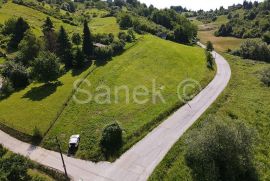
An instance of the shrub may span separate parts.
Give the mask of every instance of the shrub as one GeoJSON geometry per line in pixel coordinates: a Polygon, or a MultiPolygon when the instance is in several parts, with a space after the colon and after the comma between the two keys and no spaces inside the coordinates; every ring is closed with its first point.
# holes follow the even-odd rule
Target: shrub
{"type": "Polygon", "coordinates": [[[15,33],[15,29],[17,20],[15,18],[11,18],[7,20],[7,22],[6,20],[2,29],[2,33],[5,35],[9,35],[13,33],[14,31],[15,33]]]}
{"type": "Polygon", "coordinates": [[[234,52],[233,54],[236,55],[243,57],[245,59],[250,59],[262,61],[270,62],[270,46],[266,46],[268,45],[260,40],[247,40],[241,44],[240,49],[234,52]]]}
{"type": "Polygon", "coordinates": [[[119,32],[118,37],[119,39],[125,42],[132,42],[132,36],[131,35],[124,32],[119,32]]]}
{"type": "Polygon", "coordinates": [[[125,46],[125,42],[123,41],[114,41],[111,45],[112,50],[114,55],[116,55],[122,52],[123,52],[125,46]]]}
{"type": "Polygon", "coordinates": [[[119,24],[122,29],[127,29],[133,26],[133,22],[132,18],[129,14],[125,13],[123,13],[118,16],[118,20],[119,24]]]}
{"type": "Polygon", "coordinates": [[[0,158],[1,158],[7,153],[7,149],[4,148],[2,144],[0,144],[0,158]]]}
{"type": "Polygon", "coordinates": [[[19,63],[15,63],[14,61],[6,61],[4,65],[2,71],[2,75],[10,80],[14,88],[21,88],[27,86],[29,83],[29,76],[27,70],[24,66],[19,63]]]}
{"type": "Polygon", "coordinates": [[[205,51],[206,59],[207,63],[207,67],[211,69],[214,69],[214,59],[211,53],[207,51],[205,51]]]}
{"type": "Polygon", "coordinates": [[[208,41],[206,46],[206,50],[212,52],[214,49],[213,45],[211,41],[208,41]]]}
{"type": "Polygon", "coordinates": [[[22,181],[26,181],[30,179],[28,175],[27,174],[28,167],[28,163],[26,159],[22,156],[18,155],[13,155],[8,158],[6,158],[0,161],[0,170],[5,173],[6,180],[22,181]]]}
{"type": "Polygon", "coordinates": [[[208,124],[203,126],[201,129],[193,132],[187,141],[188,143],[188,149],[186,153],[185,158],[187,164],[191,169],[194,180],[221,180],[219,181],[236,180],[243,181],[247,180],[251,181],[253,180],[257,180],[256,170],[253,166],[252,161],[253,157],[252,152],[254,140],[252,136],[252,132],[242,123],[234,122],[231,120],[226,121],[209,120],[208,124]]]}
{"type": "Polygon", "coordinates": [[[107,126],[103,131],[102,136],[100,142],[100,146],[103,152],[107,155],[113,154],[114,153],[118,151],[122,146],[123,141],[122,138],[122,130],[118,123],[114,123],[112,124],[107,126]]]}
{"type": "Polygon", "coordinates": [[[33,142],[36,143],[40,142],[41,141],[43,136],[42,135],[41,131],[36,127],[33,129],[33,142]]]}
{"type": "Polygon", "coordinates": [[[97,59],[102,60],[106,60],[111,58],[113,54],[113,51],[111,47],[109,46],[105,46],[107,47],[97,47],[94,49],[94,53],[97,59]]]}
{"type": "Polygon", "coordinates": [[[261,82],[262,81],[266,86],[270,87],[270,68],[267,69],[262,72],[261,82]]]}
{"type": "Polygon", "coordinates": [[[34,59],[32,67],[32,72],[31,70],[32,75],[35,80],[48,83],[48,82],[56,80],[59,77],[60,73],[60,66],[59,59],[55,54],[48,52],[41,52],[38,57],[34,59]]]}
{"type": "Polygon", "coordinates": [[[263,41],[267,43],[268,44],[270,44],[270,31],[266,32],[263,36],[263,41]]]}
{"type": "Polygon", "coordinates": [[[11,82],[8,78],[6,78],[2,80],[2,88],[0,90],[0,97],[4,97],[10,95],[14,90],[13,86],[11,82]]]}

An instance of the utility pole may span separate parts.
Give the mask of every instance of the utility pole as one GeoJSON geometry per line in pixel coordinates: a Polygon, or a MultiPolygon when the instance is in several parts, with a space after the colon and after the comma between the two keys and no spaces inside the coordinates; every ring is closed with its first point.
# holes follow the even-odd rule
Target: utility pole
{"type": "Polygon", "coordinates": [[[62,153],[61,146],[58,140],[57,136],[55,137],[58,147],[61,157],[64,169],[66,178],[68,178],[68,173],[67,175],[66,167],[62,153]]]}

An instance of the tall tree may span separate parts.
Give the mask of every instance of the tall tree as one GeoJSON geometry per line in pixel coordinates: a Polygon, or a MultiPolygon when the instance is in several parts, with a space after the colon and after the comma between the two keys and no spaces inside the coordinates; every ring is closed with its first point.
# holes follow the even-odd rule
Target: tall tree
{"type": "Polygon", "coordinates": [[[55,54],[48,52],[41,52],[37,58],[33,61],[33,65],[32,72],[31,72],[35,80],[36,79],[38,81],[47,83],[51,81],[55,81],[58,78],[60,74],[60,68],[59,59],[55,54]]]}
{"type": "Polygon", "coordinates": [[[39,51],[41,47],[41,45],[40,41],[36,37],[30,29],[26,31],[24,37],[20,43],[18,47],[19,52],[17,58],[23,65],[28,66],[31,60],[38,56],[39,51]]]}
{"type": "Polygon", "coordinates": [[[54,26],[50,18],[48,17],[47,17],[42,27],[43,29],[43,34],[45,32],[54,31],[54,26]]]}
{"type": "Polygon", "coordinates": [[[57,54],[61,59],[67,68],[70,68],[72,65],[72,55],[71,50],[72,46],[70,42],[69,38],[63,26],[61,26],[58,36],[57,43],[57,54]]]}
{"type": "Polygon", "coordinates": [[[90,30],[88,26],[88,25],[87,21],[84,21],[83,39],[83,52],[86,56],[91,57],[89,56],[93,55],[93,42],[90,30]]]}
{"type": "Polygon", "coordinates": [[[83,68],[84,64],[84,57],[83,53],[80,48],[77,47],[74,58],[74,66],[79,69],[82,68],[83,68]]]}
{"type": "Polygon", "coordinates": [[[54,53],[56,52],[57,44],[57,36],[54,30],[54,26],[53,23],[49,17],[48,16],[44,23],[42,27],[43,29],[44,38],[45,44],[45,48],[46,50],[51,52],[54,53]]]}
{"type": "Polygon", "coordinates": [[[18,47],[18,45],[23,38],[24,37],[24,33],[30,28],[27,22],[22,19],[24,18],[20,17],[17,21],[15,26],[15,30],[14,31],[11,39],[8,46],[9,46],[10,49],[17,49],[18,47]]]}
{"type": "Polygon", "coordinates": [[[77,45],[80,45],[81,41],[81,37],[79,33],[74,33],[72,36],[72,41],[75,45],[79,46],[77,45]]]}

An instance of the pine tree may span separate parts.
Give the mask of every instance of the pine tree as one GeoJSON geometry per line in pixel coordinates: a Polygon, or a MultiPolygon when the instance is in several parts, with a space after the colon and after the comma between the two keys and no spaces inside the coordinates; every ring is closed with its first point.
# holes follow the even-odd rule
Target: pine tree
{"type": "Polygon", "coordinates": [[[72,46],[70,42],[69,38],[63,26],[61,26],[58,36],[57,43],[57,54],[61,59],[63,63],[64,63],[67,68],[70,68],[72,65],[72,55],[71,50],[72,46]]]}
{"type": "Polygon", "coordinates": [[[42,27],[44,29],[42,30],[44,35],[45,46],[46,50],[52,52],[52,53],[56,53],[57,43],[57,36],[54,30],[54,26],[50,18],[48,16],[44,23],[42,27]]]}
{"type": "Polygon", "coordinates": [[[80,48],[77,48],[76,51],[74,59],[74,66],[79,69],[82,68],[83,68],[84,64],[84,55],[80,48]]]}
{"type": "Polygon", "coordinates": [[[83,39],[83,52],[86,56],[90,57],[93,53],[93,43],[90,30],[88,26],[88,25],[87,21],[84,22],[83,39]]]}
{"type": "Polygon", "coordinates": [[[43,33],[48,32],[54,31],[54,26],[50,18],[48,16],[44,23],[42,27],[43,29],[43,33]]]}
{"type": "Polygon", "coordinates": [[[14,29],[13,35],[8,45],[9,49],[17,49],[18,47],[18,45],[23,38],[24,37],[24,33],[30,28],[27,22],[23,20],[24,19],[20,17],[17,21],[15,27],[15,31],[14,29]]]}

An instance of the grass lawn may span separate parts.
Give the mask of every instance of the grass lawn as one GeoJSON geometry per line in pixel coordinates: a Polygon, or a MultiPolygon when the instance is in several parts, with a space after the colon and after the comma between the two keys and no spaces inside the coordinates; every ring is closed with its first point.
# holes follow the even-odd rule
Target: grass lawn
{"type": "Polygon", "coordinates": [[[232,78],[228,86],[220,97],[196,123],[190,130],[186,132],[182,138],[178,141],[155,170],[149,180],[192,180],[189,169],[186,164],[184,156],[186,152],[187,148],[186,138],[190,135],[191,130],[198,129],[206,119],[210,115],[216,116],[221,121],[226,118],[238,119],[244,122],[256,131],[258,135],[254,152],[255,154],[255,158],[254,162],[259,175],[259,180],[269,180],[270,176],[270,136],[269,132],[270,124],[270,89],[262,84],[260,80],[260,72],[270,66],[270,64],[256,62],[252,61],[244,60],[240,58],[225,54],[225,58],[229,61],[232,71],[232,78]]]}
{"type": "MultiPolygon", "coordinates": [[[[153,36],[146,35],[136,44],[123,54],[114,58],[105,65],[100,67],[87,77],[91,84],[89,88],[85,83],[81,88],[88,90],[93,94],[100,93],[96,88],[101,85],[107,85],[111,90],[116,86],[120,86],[127,85],[131,93],[136,86],[141,85],[150,89],[150,95],[152,91],[152,81],[155,80],[157,89],[161,91],[167,103],[162,103],[158,97],[156,105],[150,101],[142,105],[136,104],[130,95],[130,102],[126,104],[126,95],[124,90],[120,91],[118,104],[114,102],[115,94],[111,95],[112,104],[98,104],[93,101],[83,105],[71,100],[61,116],[45,138],[42,145],[50,149],[55,149],[53,137],[57,134],[62,142],[63,150],[67,150],[69,137],[73,134],[81,134],[81,141],[77,156],[81,158],[96,160],[103,160],[104,158],[99,148],[99,140],[104,126],[117,120],[124,130],[124,147],[122,151],[128,149],[162,121],[157,117],[176,107],[181,105],[176,92],[178,84],[187,78],[192,78],[198,81],[204,86],[214,77],[214,71],[207,70],[203,49],[196,47],[190,47],[163,40],[153,36]]],[[[152,96],[148,95],[139,98],[149,98],[151,101],[152,96]]],[[[77,94],[80,99],[86,94],[77,94]]]]}
{"type": "Polygon", "coordinates": [[[71,71],[66,74],[60,78],[58,83],[47,85],[42,84],[38,83],[33,83],[26,88],[20,91],[14,93],[9,97],[0,101],[0,122],[10,127],[20,131],[27,134],[32,135],[33,131],[35,127],[39,128],[42,133],[46,132],[52,122],[66,100],[71,94],[73,86],[73,82],[77,79],[82,77],[87,74],[90,70],[88,70],[79,75],[73,75],[71,71]]]}

